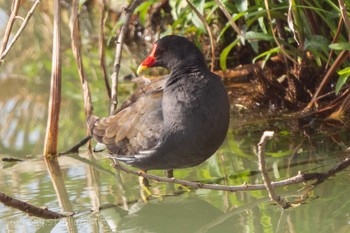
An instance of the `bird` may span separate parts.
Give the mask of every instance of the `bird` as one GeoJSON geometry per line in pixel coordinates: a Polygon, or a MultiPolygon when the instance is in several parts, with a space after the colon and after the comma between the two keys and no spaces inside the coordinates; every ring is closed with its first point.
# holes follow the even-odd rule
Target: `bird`
{"type": "Polygon", "coordinates": [[[221,78],[209,70],[204,56],[198,47],[185,37],[174,35],[167,35],[154,42],[150,55],[141,64],[136,71],[137,75],[152,67],[162,67],[171,71],[168,75],[143,82],[134,93],[121,106],[113,115],[102,118],[92,115],[88,120],[89,129],[93,138],[98,142],[105,144],[114,159],[145,171],[152,170],[165,170],[194,167],[202,163],[214,154],[224,141],[228,130],[230,117],[230,108],[228,95],[221,78]]]}

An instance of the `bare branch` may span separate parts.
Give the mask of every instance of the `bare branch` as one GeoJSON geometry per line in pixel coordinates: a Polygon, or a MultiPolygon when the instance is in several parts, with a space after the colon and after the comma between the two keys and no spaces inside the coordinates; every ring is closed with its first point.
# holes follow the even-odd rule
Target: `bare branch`
{"type": "MultiPolygon", "coordinates": [[[[18,30],[14,37],[13,38],[10,44],[7,46],[5,51],[0,53],[0,61],[2,61],[8,53],[9,51],[17,40],[26,26],[29,20],[33,14],[37,6],[40,2],[40,0],[36,0],[33,5],[31,9],[29,11],[21,26],[18,30]]],[[[3,51],[2,49],[1,51],[3,51]]],[[[4,47],[4,44],[3,45],[4,47]]]]}
{"type": "MultiPolygon", "coordinates": [[[[21,0],[15,0],[12,4],[10,17],[9,18],[6,29],[4,34],[3,41],[0,52],[0,54],[3,54],[4,50],[5,50],[11,33],[13,25],[17,15],[20,5],[21,0]]],[[[1,58],[0,60],[2,60],[1,58]]]]}
{"type": "MultiPolygon", "coordinates": [[[[116,162],[113,166],[117,169],[133,175],[141,176],[145,178],[155,180],[159,182],[163,182],[179,184],[197,189],[203,189],[218,190],[234,192],[252,190],[263,190],[267,187],[263,184],[245,184],[236,186],[232,186],[213,184],[204,184],[199,182],[195,182],[184,180],[174,178],[170,178],[162,177],[142,172],[129,169],[116,162]]],[[[285,186],[304,182],[308,180],[314,180],[318,178],[310,175],[306,179],[303,173],[299,173],[299,174],[290,178],[281,181],[271,182],[272,187],[276,187],[285,186]]]]}
{"type": "Polygon", "coordinates": [[[116,109],[118,104],[118,79],[122,54],[122,46],[124,41],[124,37],[128,29],[128,27],[132,14],[136,7],[140,4],[141,0],[135,0],[128,6],[129,7],[124,9],[125,16],[125,21],[123,25],[121,26],[120,33],[117,40],[116,51],[114,66],[112,77],[111,101],[110,106],[110,115],[112,115],[116,109]]]}
{"type": "Polygon", "coordinates": [[[273,131],[265,131],[262,136],[260,141],[258,144],[258,150],[259,166],[259,170],[261,171],[264,183],[268,192],[270,199],[274,201],[284,209],[289,208],[291,205],[282,198],[275,193],[271,183],[271,181],[268,175],[268,173],[266,169],[266,165],[264,157],[265,149],[266,142],[273,137],[274,133],[273,131]]]}

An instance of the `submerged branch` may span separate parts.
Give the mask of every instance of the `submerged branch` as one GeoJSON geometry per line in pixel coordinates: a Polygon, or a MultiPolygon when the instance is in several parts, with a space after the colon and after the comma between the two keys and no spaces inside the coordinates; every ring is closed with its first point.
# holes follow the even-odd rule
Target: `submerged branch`
{"type": "MultiPolygon", "coordinates": [[[[255,190],[263,190],[267,187],[263,184],[245,184],[236,186],[232,186],[215,184],[206,184],[198,182],[194,182],[175,178],[168,178],[150,174],[142,172],[129,169],[123,166],[118,163],[112,165],[117,169],[125,172],[131,174],[158,181],[158,182],[162,182],[178,184],[190,187],[197,189],[203,189],[218,190],[234,192],[242,191],[255,190]]],[[[313,180],[317,177],[308,177],[308,179],[304,179],[304,174],[300,173],[299,174],[290,178],[281,181],[271,182],[271,186],[276,187],[285,186],[304,182],[308,180],[313,180]]]]}
{"type": "MultiPolygon", "coordinates": [[[[132,170],[122,165],[117,162],[112,166],[117,169],[133,175],[139,176],[160,182],[172,183],[181,185],[191,187],[195,189],[203,189],[218,190],[234,192],[244,191],[263,190],[267,189],[265,184],[245,184],[234,186],[215,184],[206,184],[198,182],[194,182],[175,178],[170,178],[154,175],[140,171],[132,170]]],[[[303,183],[309,181],[317,181],[313,184],[320,184],[328,178],[335,175],[339,172],[350,166],[350,156],[342,161],[331,169],[324,173],[304,173],[300,172],[296,175],[287,179],[279,181],[271,182],[271,185],[273,188],[286,186],[294,184],[303,183]]]]}
{"type": "Polygon", "coordinates": [[[30,204],[11,197],[2,192],[0,192],[0,202],[9,207],[15,208],[32,216],[34,216],[45,219],[57,219],[65,217],[69,216],[65,215],[51,211],[47,209],[37,207],[30,204]]]}

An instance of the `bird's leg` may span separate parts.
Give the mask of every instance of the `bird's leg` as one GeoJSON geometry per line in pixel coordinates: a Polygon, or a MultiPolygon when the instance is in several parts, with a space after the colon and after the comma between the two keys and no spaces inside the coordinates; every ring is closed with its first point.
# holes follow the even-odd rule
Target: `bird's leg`
{"type": "MultiPolygon", "coordinates": [[[[146,186],[146,187],[150,187],[150,185],[148,179],[140,175],[139,178],[139,183],[141,187],[146,186]]],[[[140,170],[139,173],[147,173],[147,171],[145,170],[140,170]]]]}
{"type": "MultiPolygon", "coordinates": [[[[148,179],[140,175],[139,178],[140,193],[141,197],[144,202],[148,202],[148,197],[152,195],[152,193],[149,189],[150,185],[148,179]]],[[[140,174],[145,173],[148,171],[142,170],[139,171],[140,174]]]]}
{"type": "MultiPolygon", "coordinates": [[[[175,194],[175,187],[174,183],[167,183],[166,186],[167,193],[174,194],[175,194]]],[[[166,174],[167,178],[174,178],[173,171],[173,169],[168,169],[167,171],[166,169],[166,174]]]]}
{"type": "Polygon", "coordinates": [[[170,169],[166,170],[167,179],[168,178],[173,178],[174,177],[173,173],[173,169],[170,169]]]}

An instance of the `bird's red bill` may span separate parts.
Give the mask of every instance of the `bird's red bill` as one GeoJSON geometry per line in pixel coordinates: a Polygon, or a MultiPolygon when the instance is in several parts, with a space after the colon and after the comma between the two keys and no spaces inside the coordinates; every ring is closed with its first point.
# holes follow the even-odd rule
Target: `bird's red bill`
{"type": "Polygon", "coordinates": [[[156,60],[155,57],[155,53],[157,48],[157,44],[154,44],[154,45],[150,54],[141,64],[138,68],[137,70],[137,74],[140,74],[142,71],[147,69],[148,68],[153,66],[156,60]]]}

